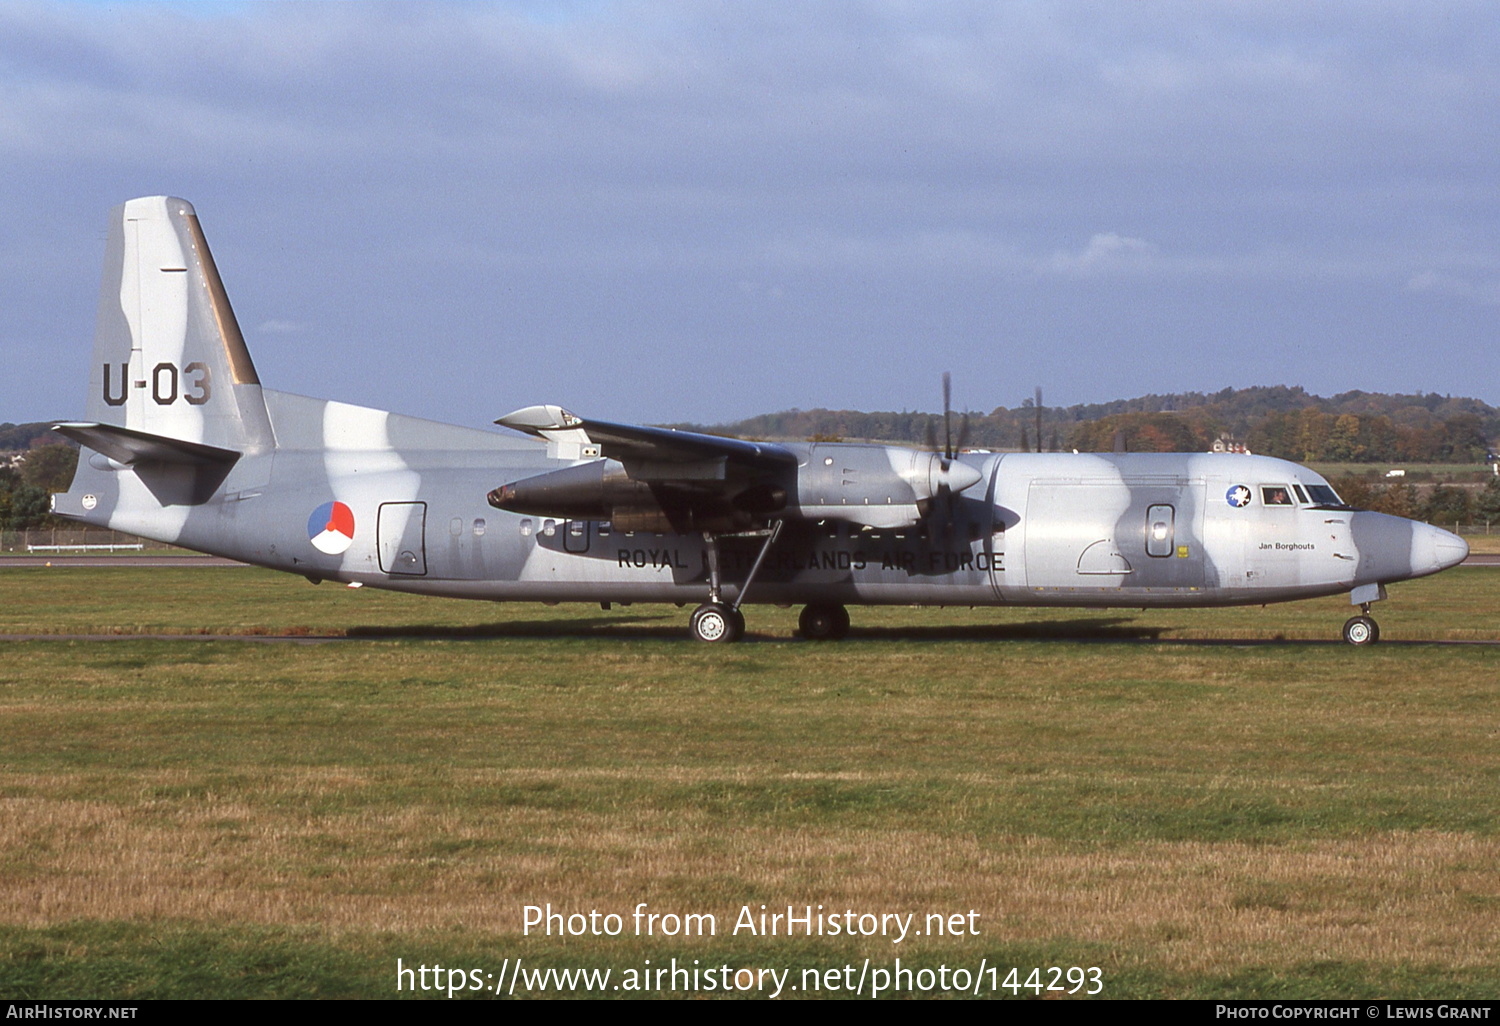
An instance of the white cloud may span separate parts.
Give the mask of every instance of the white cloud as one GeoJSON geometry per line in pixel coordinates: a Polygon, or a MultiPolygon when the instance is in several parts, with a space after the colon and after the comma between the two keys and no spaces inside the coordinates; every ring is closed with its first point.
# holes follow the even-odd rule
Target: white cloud
{"type": "Polygon", "coordinates": [[[1500,281],[1477,282],[1468,278],[1445,274],[1432,270],[1426,270],[1410,278],[1406,285],[1408,291],[1450,296],[1464,299],[1484,305],[1500,305],[1500,281]]]}
{"type": "Polygon", "coordinates": [[[1084,248],[1077,252],[1058,251],[1041,263],[1040,270],[1051,273],[1081,275],[1135,272],[1150,268],[1158,254],[1158,247],[1146,240],[1123,236],[1113,232],[1095,233],[1084,248]]]}

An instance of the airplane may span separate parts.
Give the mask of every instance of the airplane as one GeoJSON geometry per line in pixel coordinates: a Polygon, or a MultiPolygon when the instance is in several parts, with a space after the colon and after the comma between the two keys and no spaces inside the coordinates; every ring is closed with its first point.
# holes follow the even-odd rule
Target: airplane
{"type": "Polygon", "coordinates": [[[419,594],[501,601],[694,604],[689,633],[702,642],[732,643],[745,633],[745,602],[801,606],[799,631],[806,640],[839,640],[850,630],[848,606],[883,604],[1163,608],[1262,604],[1346,593],[1359,611],[1342,628],[1346,642],[1367,646],[1380,638],[1369,608],[1391,585],[1460,564],[1469,550],[1461,537],[1423,523],[1348,507],[1322,476],[1289,461],[1237,453],[974,453],[954,444],[945,386],[945,444],[939,452],[881,444],[775,443],[595,420],[549,404],[526,406],[497,420],[513,434],[456,426],[263,388],[194,210],[184,199],[147,196],[111,211],[85,420],[55,426],[83,449],[70,489],[51,498],[56,515],[304,577],[419,594]]]}

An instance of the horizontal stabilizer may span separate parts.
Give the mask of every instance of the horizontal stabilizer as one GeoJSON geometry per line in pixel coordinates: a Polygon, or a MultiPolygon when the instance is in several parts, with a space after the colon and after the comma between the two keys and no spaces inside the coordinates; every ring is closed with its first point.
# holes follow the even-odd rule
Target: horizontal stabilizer
{"type": "Polygon", "coordinates": [[[54,426],[54,430],[124,465],[132,466],[144,463],[155,463],[194,466],[218,466],[227,469],[241,457],[239,452],[119,426],[96,423],[61,423],[54,426]]]}

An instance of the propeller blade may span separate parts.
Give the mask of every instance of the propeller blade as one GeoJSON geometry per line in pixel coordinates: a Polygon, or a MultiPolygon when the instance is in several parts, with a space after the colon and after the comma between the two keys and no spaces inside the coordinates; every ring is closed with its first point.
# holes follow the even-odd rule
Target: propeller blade
{"type": "Polygon", "coordinates": [[[1034,406],[1035,410],[1036,450],[1039,453],[1043,451],[1042,430],[1042,390],[1040,386],[1036,386],[1034,406]]]}
{"type": "Polygon", "coordinates": [[[952,442],[951,409],[951,376],[950,372],[944,372],[942,378],[944,429],[944,447],[943,452],[945,461],[951,461],[954,456],[954,450],[952,442]]]}

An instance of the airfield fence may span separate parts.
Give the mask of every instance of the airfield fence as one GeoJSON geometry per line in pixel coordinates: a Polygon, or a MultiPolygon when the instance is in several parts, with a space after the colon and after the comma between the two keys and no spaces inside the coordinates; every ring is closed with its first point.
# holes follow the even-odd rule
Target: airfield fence
{"type": "Polygon", "coordinates": [[[71,529],[59,528],[0,532],[0,551],[26,553],[111,552],[154,551],[175,550],[175,546],[145,539],[122,532],[104,529],[71,529]]]}

